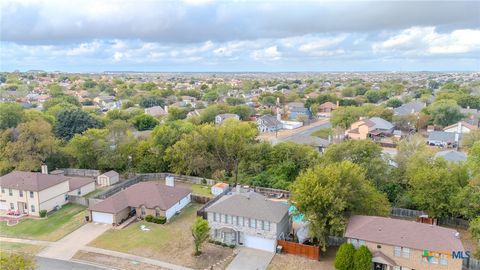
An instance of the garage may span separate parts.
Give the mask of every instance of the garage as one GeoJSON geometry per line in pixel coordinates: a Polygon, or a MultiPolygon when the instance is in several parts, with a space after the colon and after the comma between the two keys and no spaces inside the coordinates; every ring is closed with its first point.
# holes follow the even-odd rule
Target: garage
{"type": "Polygon", "coordinates": [[[246,247],[258,249],[271,252],[275,252],[276,246],[276,240],[272,239],[268,239],[260,237],[248,235],[245,235],[244,244],[246,247]]]}
{"type": "Polygon", "coordinates": [[[113,214],[98,212],[92,211],[92,222],[98,223],[113,224],[113,214]]]}
{"type": "Polygon", "coordinates": [[[3,200],[0,200],[0,210],[7,210],[8,208],[7,202],[3,200]]]}

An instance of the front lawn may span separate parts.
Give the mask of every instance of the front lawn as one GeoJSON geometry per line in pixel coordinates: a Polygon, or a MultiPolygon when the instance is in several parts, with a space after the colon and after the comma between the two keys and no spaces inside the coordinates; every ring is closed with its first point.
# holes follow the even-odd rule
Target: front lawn
{"type": "Polygon", "coordinates": [[[22,243],[2,242],[0,245],[0,254],[5,253],[23,253],[31,255],[35,255],[36,254],[43,248],[42,246],[26,244],[22,243]]]}
{"type": "Polygon", "coordinates": [[[0,223],[0,235],[5,237],[24,238],[49,241],[56,241],[78,228],[85,223],[85,207],[83,206],[72,204],[67,204],[60,209],[49,216],[45,219],[35,219],[31,218],[22,219],[16,226],[7,226],[5,221],[0,223]]]}
{"type": "Polygon", "coordinates": [[[196,211],[202,206],[198,204],[191,204],[183,210],[181,214],[173,218],[169,223],[164,225],[149,223],[143,221],[132,224],[125,228],[120,230],[112,229],[106,232],[89,244],[96,247],[113,250],[145,257],[154,258],[175,264],[181,265],[198,269],[204,269],[225,258],[232,254],[232,249],[219,246],[207,243],[204,247],[202,256],[196,257],[193,256],[194,247],[190,229],[196,217],[196,211]],[[151,231],[142,231],[139,227],[144,224],[151,231]]]}

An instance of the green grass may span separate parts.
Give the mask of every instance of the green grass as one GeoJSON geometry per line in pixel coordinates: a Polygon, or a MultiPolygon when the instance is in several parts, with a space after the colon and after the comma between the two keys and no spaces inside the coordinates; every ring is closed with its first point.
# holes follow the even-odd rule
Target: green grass
{"type": "Polygon", "coordinates": [[[312,133],[311,135],[314,136],[324,139],[328,139],[329,136],[333,135],[333,130],[329,128],[322,128],[312,133]]]}
{"type": "Polygon", "coordinates": [[[45,219],[22,219],[19,224],[12,226],[7,226],[5,222],[0,222],[0,235],[8,237],[23,238],[50,241],[56,241],[60,239],[64,236],[78,228],[85,223],[84,219],[86,207],[73,204],[68,204],[45,219]]]}
{"type": "Polygon", "coordinates": [[[104,188],[99,188],[89,193],[84,196],[86,198],[90,198],[94,197],[105,190],[104,188]]]}
{"type": "Polygon", "coordinates": [[[168,250],[170,245],[171,241],[177,241],[183,237],[190,238],[190,226],[192,225],[196,215],[196,211],[200,206],[197,204],[192,204],[183,209],[181,214],[171,219],[169,223],[161,225],[143,221],[135,223],[121,230],[111,229],[104,233],[89,244],[90,245],[107,249],[115,250],[127,253],[138,248],[154,249],[158,251],[164,250],[168,250]],[[146,225],[151,231],[142,231],[140,228],[141,225],[146,225]]]}
{"type": "Polygon", "coordinates": [[[193,195],[194,194],[209,197],[213,197],[213,195],[211,193],[211,186],[206,185],[194,184],[191,187],[193,195]]]}
{"type": "Polygon", "coordinates": [[[37,253],[43,248],[42,246],[19,243],[3,242],[1,243],[0,244],[0,254],[3,253],[23,253],[31,255],[33,255],[37,253]]]}

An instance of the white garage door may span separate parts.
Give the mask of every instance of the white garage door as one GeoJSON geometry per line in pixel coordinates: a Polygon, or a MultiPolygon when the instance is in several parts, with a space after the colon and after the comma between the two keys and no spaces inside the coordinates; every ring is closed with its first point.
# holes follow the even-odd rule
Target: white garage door
{"type": "Polygon", "coordinates": [[[96,212],[93,211],[92,214],[92,221],[98,223],[114,224],[113,223],[113,215],[108,213],[96,212]]]}
{"type": "Polygon", "coordinates": [[[244,244],[247,247],[263,250],[271,252],[275,252],[276,245],[276,241],[272,239],[267,239],[255,236],[247,235],[245,235],[244,244]]]}
{"type": "Polygon", "coordinates": [[[8,208],[7,202],[5,201],[0,201],[0,210],[7,210],[8,208]]]}

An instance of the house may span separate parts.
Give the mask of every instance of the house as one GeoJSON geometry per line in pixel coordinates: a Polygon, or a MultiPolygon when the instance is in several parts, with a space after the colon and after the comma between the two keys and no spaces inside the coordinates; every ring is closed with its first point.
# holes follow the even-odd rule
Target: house
{"type": "Polygon", "coordinates": [[[299,144],[307,145],[312,147],[316,150],[322,153],[324,152],[324,151],[331,143],[327,140],[314,136],[306,135],[302,135],[300,136],[294,136],[287,139],[287,141],[291,141],[296,143],[299,144]]]}
{"type": "Polygon", "coordinates": [[[300,118],[298,117],[306,117],[306,119],[310,119],[312,115],[309,109],[307,108],[305,108],[304,103],[298,102],[292,102],[287,104],[287,108],[288,114],[289,119],[296,120],[300,118]]]}
{"type": "Polygon", "coordinates": [[[437,131],[433,131],[433,132],[428,133],[427,144],[432,146],[449,147],[456,147],[461,138],[461,134],[454,132],[437,131]]]}
{"type": "Polygon", "coordinates": [[[462,120],[474,126],[480,127],[480,111],[476,109],[471,109],[468,107],[466,108],[462,108],[461,107],[460,112],[465,115],[465,118],[462,120]]]}
{"type": "Polygon", "coordinates": [[[349,130],[346,131],[346,136],[352,139],[365,139],[373,137],[389,136],[393,134],[394,127],[393,124],[379,117],[371,117],[373,118],[360,120],[352,124],[349,130]]]}
{"type": "Polygon", "coordinates": [[[160,106],[152,106],[154,107],[145,108],[144,111],[145,114],[155,117],[158,117],[163,116],[169,114],[160,106]]]}
{"type": "Polygon", "coordinates": [[[211,193],[216,196],[220,195],[222,193],[229,188],[229,184],[221,182],[219,182],[217,183],[211,187],[211,193]]]}
{"type": "Polygon", "coordinates": [[[426,107],[426,104],[423,102],[416,100],[415,100],[408,103],[404,104],[399,107],[393,109],[394,113],[394,115],[399,116],[407,116],[411,114],[418,114],[422,109],[426,107]]]}
{"type": "Polygon", "coordinates": [[[337,105],[331,102],[326,102],[319,105],[319,112],[324,112],[322,113],[329,112],[330,112],[336,109],[337,107],[337,105]]]}
{"type": "Polygon", "coordinates": [[[276,252],[277,239],[281,239],[289,233],[291,225],[288,209],[290,205],[277,202],[271,201],[262,195],[254,192],[236,193],[229,195],[225,195],[205,209],[210,227],[211,239],[230,245],[238,245],[272,252],[276,252]]]}
{"type": "Polygon", "coordinates": [[[411,221],[383,217],[355,215],[350,218],[345,234],[345,238],[357,248],[361,246],[365,246],[372,252],[373,256],[372,261],[373,265],[373,269],[392,270],[413,269],[425,269],[434,270],[438,269],[451,270],[462,270],[462,259],[453,258],[452,252],[465,252],[462,243],[458,236],[458,232],[452,229],[411,221]]]}
{"type": "Polygon", "coordinates": [[[114,184],[118,182],[119,180],[119,174],[116,172],[112,170],[98,176],[97,179],[97,184],[101,186],[109,186],[114,184]]]}
{"type": "Polygon", "coordinates": [[[470,124],[464,121],[461,121],[457,123],[446,127],[443,130],[446,132],[452,132],[464,134],[478,129],[478,127],[470,124]]]}
{"type": "Polygon", "coordinates": [[[438,152],[435,154],[435,158],[443,158],[448,161],[453,162],[463,162],[467,160],[467,156],[465,153],[453,150],[445,150],[447,151],[442,151],[438,152]]]}
{"type": "Polygon", "coordinates": [[[91,222],[110,224],[120,224],[125,220],[134,215],[138,217],[143,218],[147,215],[158,217],[162,216],[169,220],[178,212],[191,202],[191,190],[186,188],[178,187],[166,185],[153,182],[140,182],[121,191],[90,207],[89,208],[91,222]]]}
{"type": "Polygon", "coordinates": [[[196,109],[194,110],[189,112],[188,111],[187,118],[196,117],[200,116],[201,112],[205,109],[196,109]]]}
{"type": "Polygon", "coordinates": [[[283,125],[283,124],[277,117],[270,115],[266,115],[259,117],[256,122],[257,123],[257,127],[260,132],[275,132],[282,129],[283,125]]]}
{"type": "Polygon", "coordinates": [[[42,165],[42,172],[32,172],[14,171],[0,177],[0,186],[1,190],[0,197],[0,210],[6,210],[8,209],[18,211],[19,214],[23,214],[35,216],[39,216],[39,211],[42,210],[52,211],[68,202],[68,195],[82,196],[95,190],[94,178],[84,177],[72,177],[61,174],[49,174],[46,165],[42,165]]]}
{"type": "Polygon", "coordinates": [[[233,119],[240,120],[240,119],[239,115],[235,114],[227,113],[223,114],[220,114],[215,117],[215,124],[219,124],[223,123],[226,119],[233,119]]]}

